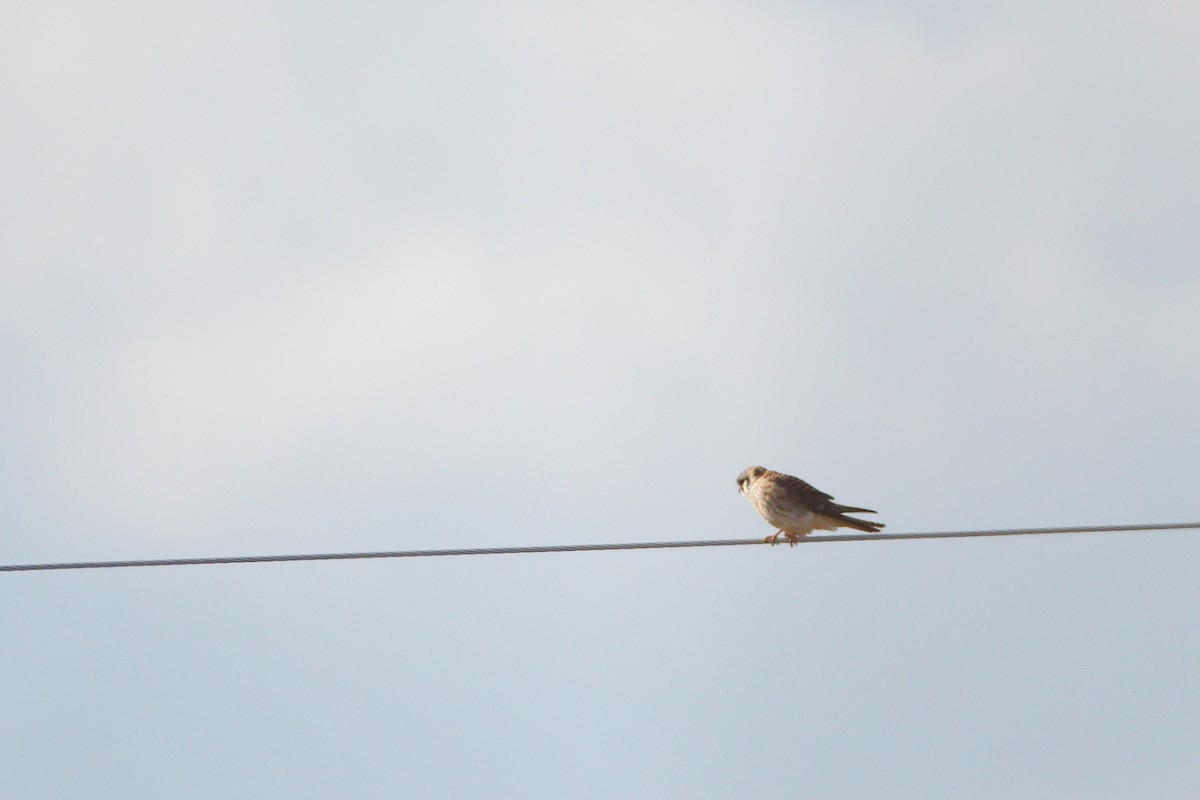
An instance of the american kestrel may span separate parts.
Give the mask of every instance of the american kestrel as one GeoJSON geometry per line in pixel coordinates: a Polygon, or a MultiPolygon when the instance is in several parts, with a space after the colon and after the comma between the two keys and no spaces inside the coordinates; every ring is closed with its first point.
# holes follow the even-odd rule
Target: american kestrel
{"type": "Polygon", "coordinates": [[[870,522],[846,516],[848,512],[877,513],[869,509],[841,505],[833,502],[832,496],[819,491],[801,479],[758,466],[751,466],[741,472],[737,479],[739,492],[744,494],[761,516],[772,525],[780,529],[773,535],[767,537],[763,540],[774,545],[781,534],[793,545],[814,530],[835,530],[840,527],[848,527],[867,532],[877,532],[884,527],[883,523],[870,522]]]}

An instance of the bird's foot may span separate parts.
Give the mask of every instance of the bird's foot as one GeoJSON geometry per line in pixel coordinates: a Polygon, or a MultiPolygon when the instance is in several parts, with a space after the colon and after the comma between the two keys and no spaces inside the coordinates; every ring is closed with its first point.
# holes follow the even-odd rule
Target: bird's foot
{"type": "Polygon", "coordinates": [[[763,541],[772,545],[777,544],[778,537],[784,534],[784,531],[781,530],[772,535],[765,537],[763,541]]]}

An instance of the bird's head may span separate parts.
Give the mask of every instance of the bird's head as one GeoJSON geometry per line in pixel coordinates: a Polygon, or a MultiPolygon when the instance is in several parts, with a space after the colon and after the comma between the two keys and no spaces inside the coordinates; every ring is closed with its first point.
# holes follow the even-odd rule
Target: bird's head
{"type": "Polygon", "coordinates": [[[766,468],[759,466],[751,466],[742,471],[738,476],[737,480],[739,493],[745,494],[750,484],[756,479],[768,471],[766,468]]]}

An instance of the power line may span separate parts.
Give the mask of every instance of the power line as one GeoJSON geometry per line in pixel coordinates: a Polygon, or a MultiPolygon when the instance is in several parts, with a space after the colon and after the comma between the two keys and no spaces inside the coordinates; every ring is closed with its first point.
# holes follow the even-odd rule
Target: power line
{"type": "MultiPolygon", "coordinates": [[[[766,544],[763,539],[725,539],[690,541],[475,548],[314,554],[218,557],[0,565],[0,572],[85,569],[253,563],[477,555],[488,555],[710,547],[766,544]]],[[[963,538],[1073,533],[1092,533],[1193,529],[1200,528],[1200,522],[1147,524],[936,532],[898,533],[874,533],[808,536],[800,539],[798,544],[838,542],[963,538]]]]}

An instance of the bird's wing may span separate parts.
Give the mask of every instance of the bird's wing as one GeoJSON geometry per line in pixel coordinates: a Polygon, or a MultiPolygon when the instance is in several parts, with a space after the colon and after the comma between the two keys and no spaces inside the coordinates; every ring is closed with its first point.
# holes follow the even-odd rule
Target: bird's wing
{"type": "Polygon", "coordinates": [[[814,511],[821,512],[826,506],[831,505],[832,496],[820,491],[801,479],[781,473],[768,473],[768,477],[788,495],[789,499],[797,504],[814,511]]]}
{"type": "MultiPolygon", "coordinates": [[[[871,509],[847,506],[833,502],[833,496],[822,492],[801,479],[781,473],[776,473],[774,480],[788,495],[792,501],[805,507],[814,512],[835,518],[850,519],[840,516],[848,513],[878,513],[871,509]]],[[[883,526],[879,523],[867,523],[870,524],[883,526]]]]}

